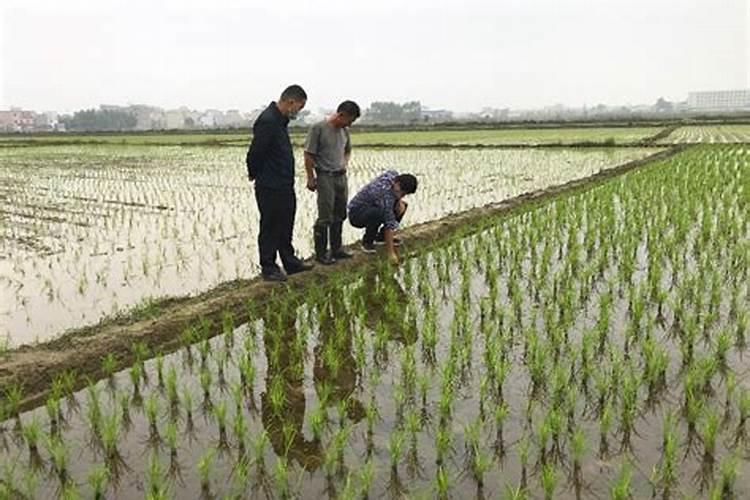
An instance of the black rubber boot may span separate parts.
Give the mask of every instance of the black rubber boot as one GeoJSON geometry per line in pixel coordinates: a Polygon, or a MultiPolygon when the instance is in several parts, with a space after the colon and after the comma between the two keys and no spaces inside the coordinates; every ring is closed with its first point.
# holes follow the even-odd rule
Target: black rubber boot
{"type": "Polygon", "coordinates": [[[342,244],[342,234],[343,222],[339,221],[331,224],[330,229],[331,256],[337,259],[343,259],[352,258],[352,254],[343,249],[342,244]]]}
{"type": "Polygon", "coordinates": [[[328,227],[324,226],[314,226],[315,260],[321,264],[326,265],[330,265],[335,263],[335,260],[329,255],[327,250],[328,244],[328,227]]]}

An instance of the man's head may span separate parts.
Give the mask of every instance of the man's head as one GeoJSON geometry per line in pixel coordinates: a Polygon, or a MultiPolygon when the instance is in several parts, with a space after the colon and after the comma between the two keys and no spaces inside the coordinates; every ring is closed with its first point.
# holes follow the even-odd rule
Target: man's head
{"type": "Polygon", "coordinates": [[[360,116],[360,107],[353,101],[347,100],[339,104],[336,113],[331,119],[331,123],[338,128],[343,128],[351,126],[360,116]]]}
{"type": "Polygon", "coordinates": [[[415,176],[411,174],[401,174],[396,177],[393,183],[394,191],[399,199],[406,195],[415,193],[417,189],[418,184],[417,180],[415,176]]]}
{"type": "Polygon", "coordinates": [[[303,88],[298,85],[291,85],[284,90],[281,95],[277,104],[280,112],[292,120],[296,118],[299,111],[303,109],[306,103],[307,95],[303,88]]]}

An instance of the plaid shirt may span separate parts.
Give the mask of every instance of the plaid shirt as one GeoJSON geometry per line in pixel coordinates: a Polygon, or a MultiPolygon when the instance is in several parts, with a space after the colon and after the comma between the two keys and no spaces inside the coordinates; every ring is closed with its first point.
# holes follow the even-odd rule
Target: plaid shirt
{"type": "Polygon", "coordinates": [[[384,227],[387,229],[396,230],[400,227],[395,216],[395,207],[398,200],[393,190],[393,183],[395,179],[399,174],[394,170],[389,170],[379,176],[361,189],[352,199],[347,206],[349,211],[356,211],[364,207],[372,206],[376,206],[383,210],[384,227]]]}

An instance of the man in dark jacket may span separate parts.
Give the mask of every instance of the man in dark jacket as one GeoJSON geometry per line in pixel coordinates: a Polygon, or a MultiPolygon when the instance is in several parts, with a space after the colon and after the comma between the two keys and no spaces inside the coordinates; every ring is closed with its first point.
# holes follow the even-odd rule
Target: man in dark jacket
{"type": "Polygon", "coordinates": [[[293,228],[296,210],[296,198],[294,190],[294,160],[292,146],[287,127],[290,119],[295,119],[298,113],[306,105],[307,95],[300,85],[292,85],[285,89],[278,102],[273,102],[259,115],[253,126],[253,135],[246,159],[250,181],[255,181],[255,195],[260,215],[260,229],[258,239],[262,276],[267,281],[285,281],[288,275],[312,269],[311,265],[305,264],[296,256],[292,244],[293,228]],[[275,261],[278,252],[286,274],[279,267],[275,261]]]}

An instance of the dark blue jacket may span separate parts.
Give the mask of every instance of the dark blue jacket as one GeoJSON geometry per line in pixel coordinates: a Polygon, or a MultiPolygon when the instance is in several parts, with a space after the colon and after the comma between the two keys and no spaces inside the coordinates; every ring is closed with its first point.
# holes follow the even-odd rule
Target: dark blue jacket
{"type": "Polygon", "coordinates": [[[246,163],[250,179],[255,181],[256,186],[269,189],[293,189],[294,183],[294,160],[291,141],[288,132],[288,125],[289,119],[280,112],[275,102],[274,101],[259,115],[253,126],[253,137],[246,158],[246,163]]]}

